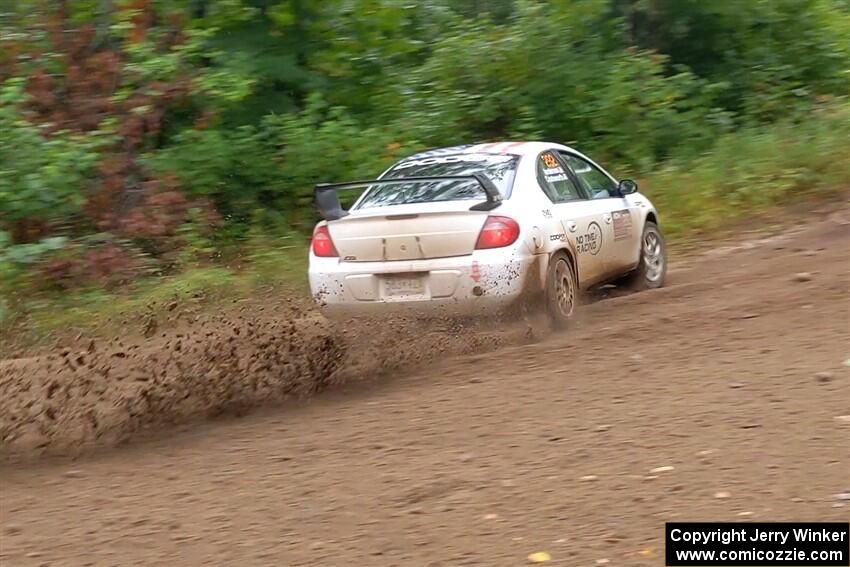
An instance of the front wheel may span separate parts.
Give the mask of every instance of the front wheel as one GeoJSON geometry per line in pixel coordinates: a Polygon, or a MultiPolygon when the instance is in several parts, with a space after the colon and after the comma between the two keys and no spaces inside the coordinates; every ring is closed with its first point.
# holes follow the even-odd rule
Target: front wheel
{"type": "Polygon", "coordinates": [[[552,257],[547,271],[546,294],[547,311],[554,325],[559,328],[564,328],[573,317],[578,301],[578,288],[572,263],[567,255],[563,253],[558,253],[552,257]]]}
{"type": "Polygon", "coordinates": [[[641,240],[640,260],[637,268],[629,277],[629,286],[633,289],[637,290],[654,289],[663,286],[666,276],[667,266],[666,243],[657,225],[650,221],[646,221],[641,240]]]}

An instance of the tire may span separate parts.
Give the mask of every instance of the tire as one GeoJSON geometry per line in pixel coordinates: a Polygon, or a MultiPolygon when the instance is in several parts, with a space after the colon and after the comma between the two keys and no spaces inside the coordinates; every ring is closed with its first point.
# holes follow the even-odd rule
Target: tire
{"type": "Polygon", "coordinates": [[[562,252],[558,252],[552,256],[547,270],[546,291],[546,303],[547,311],[552,322],[556,328],[565,328],[573,317],[578,304],[579,292],[574,267],[568,255],[562,252]]]}
{"type": "Polygon", "coordinates": [[[659,288],[663,286],[666,278],[667,264],[666,242],[657,225],[650,221],[646,221],[640,242],[640,258],[638,266],[634,272],[627,277],[627,286],[636,291],[659,288]]]}

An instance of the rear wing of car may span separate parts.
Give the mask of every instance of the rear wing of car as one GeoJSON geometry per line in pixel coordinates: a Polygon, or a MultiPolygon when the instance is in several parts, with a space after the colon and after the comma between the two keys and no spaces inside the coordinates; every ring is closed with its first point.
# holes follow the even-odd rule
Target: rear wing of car
{"type": "Polygon", "coordinates": [[[337,192],[341,190],[350,189],[364,186],[381,185],[417,182],[427,182],[461,180],[474,180],[482,187],[487,200],[471,206],[469,210],[480,211],[489,211],[499,206],[502,201],[502,196],[495,184],[486,175],[475,173],[470,175],[456,176],[419,176],[338,183],[316,184],[314,191],[314,201],[323,219],[328,221],[337,220],[348,215],[348,211],[342,209],[337,192]]]}

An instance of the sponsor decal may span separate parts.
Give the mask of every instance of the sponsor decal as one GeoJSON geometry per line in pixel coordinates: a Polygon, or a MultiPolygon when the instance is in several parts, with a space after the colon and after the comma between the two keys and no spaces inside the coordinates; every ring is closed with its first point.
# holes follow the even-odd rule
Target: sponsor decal
{"type": "Polygon", "coordinates": [[[460,153],[470,151],[474,146],[468,144],[466,145],[462,145],[444,148],[439,148],[419,153],[409,157],[408,159],[415,160],[430,157],[460,153]]]}
{"type": "Polygon", "coordinates": [[[576,240],[577,252],[580,254],[586,254],[597,255],[602,247],[602,233],[600,225],[594,221],[589,224],[586,232],[577,236],[576,240]]]}
{"type": "Polygon", "coordinates": [[[544,169],[544,178],[546,182],[551,183],[568,180],[568,178],[564,170],[560,166],[552,168],[544,169]]]}
{"type": "Polygon", "coordinates": [[[544,153],[541,158],[546,168],[558,168],[559,164],[556,158],[550,153],[544,153]]]}
{"type": "Polygon", "coordinates": [[[515,142],[509,143],[505,146],[500,149],[500,153],[504,154],[509,153],[509,150],[517,150],[527,142],[515,142]]]}
{"type": "Polygon", "coordinates": [[[477,149],[480,151],[490,151],[501,143],[497,142],[491,142],[493,143],[488,143],[481,145],[477,149]]]}
{"type": "Polygon", "coordinates": [[[614,241],[617,241],[630,238],[632,234],[633,230],[632,216],[628,209],[616,211],[612,213],[613,222],[614,241]]]}
{"type": "Polygon", "coordinates": [[[556,157],[548,152],[541,155],[539,160],[543,162],[543,179],[545,179],[547,183],[554,183],[558,181],[565,181],[568,179],[567,172],[563,170],[560,163],[556,157]]]}
{"type": "Polygon", "coordinates": [[[551,153],[543,153],[540,157],[544,167],[543,170],[543,175],[546,182],[551,183],[568,180],[567,174],[562,168],[556,157],[551,153]]]}
{"type": "Polygon", "coordinates": [[[545,219],[552,219],[553,217],[551,210],[547,209],[543,209],[542,212],[542,214],[545,219]]]}
{"type": "Polygon", "coordinates": [[[566,241],[566,234],[564,233],[560,233],[558,234],[554,234],[550,235],[550,241],[560,241],[562,242],[566,241]]]}
{"type": "Polygon", "coordinates": [[[491,156],[484,154],[470,154],[460,154],[445,156],[438,156],[426,157],[415,159],[409,159],[396,165],[394,169],[397,170],[406,169],[412,167],[428,165],[449,163],[486,162],[491,156]]]}
{"type": "Polygon", "coordinates": [[[475,282],[479,282],[481,278],[480,274],[480,270],[478,261],[473,261],[471,267],[470,275],[471,279],[475,282]]]}

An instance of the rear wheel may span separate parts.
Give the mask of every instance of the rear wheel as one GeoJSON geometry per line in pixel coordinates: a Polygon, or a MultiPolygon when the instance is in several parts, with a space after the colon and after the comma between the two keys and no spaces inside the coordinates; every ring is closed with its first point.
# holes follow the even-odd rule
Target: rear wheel
{"type": "Polygon", "coordinates": [[[566,254],[561,252],[554,255],[549,263],[546,286],[546,296],[547,310],[554,325],[559,328],[566,327],[573,316],[578,302],[578,287],[572,262],[566,254]]]}
{"type": "Polygon", "coordinates": [[[665,280],[667,267],[666,243],[657,225],[651,221],[647,221],[641,238],[641,248],[640,259],[638,267],[628,278],[629,287],[636,290],[654,289],[663,286],[665,280]]]}

